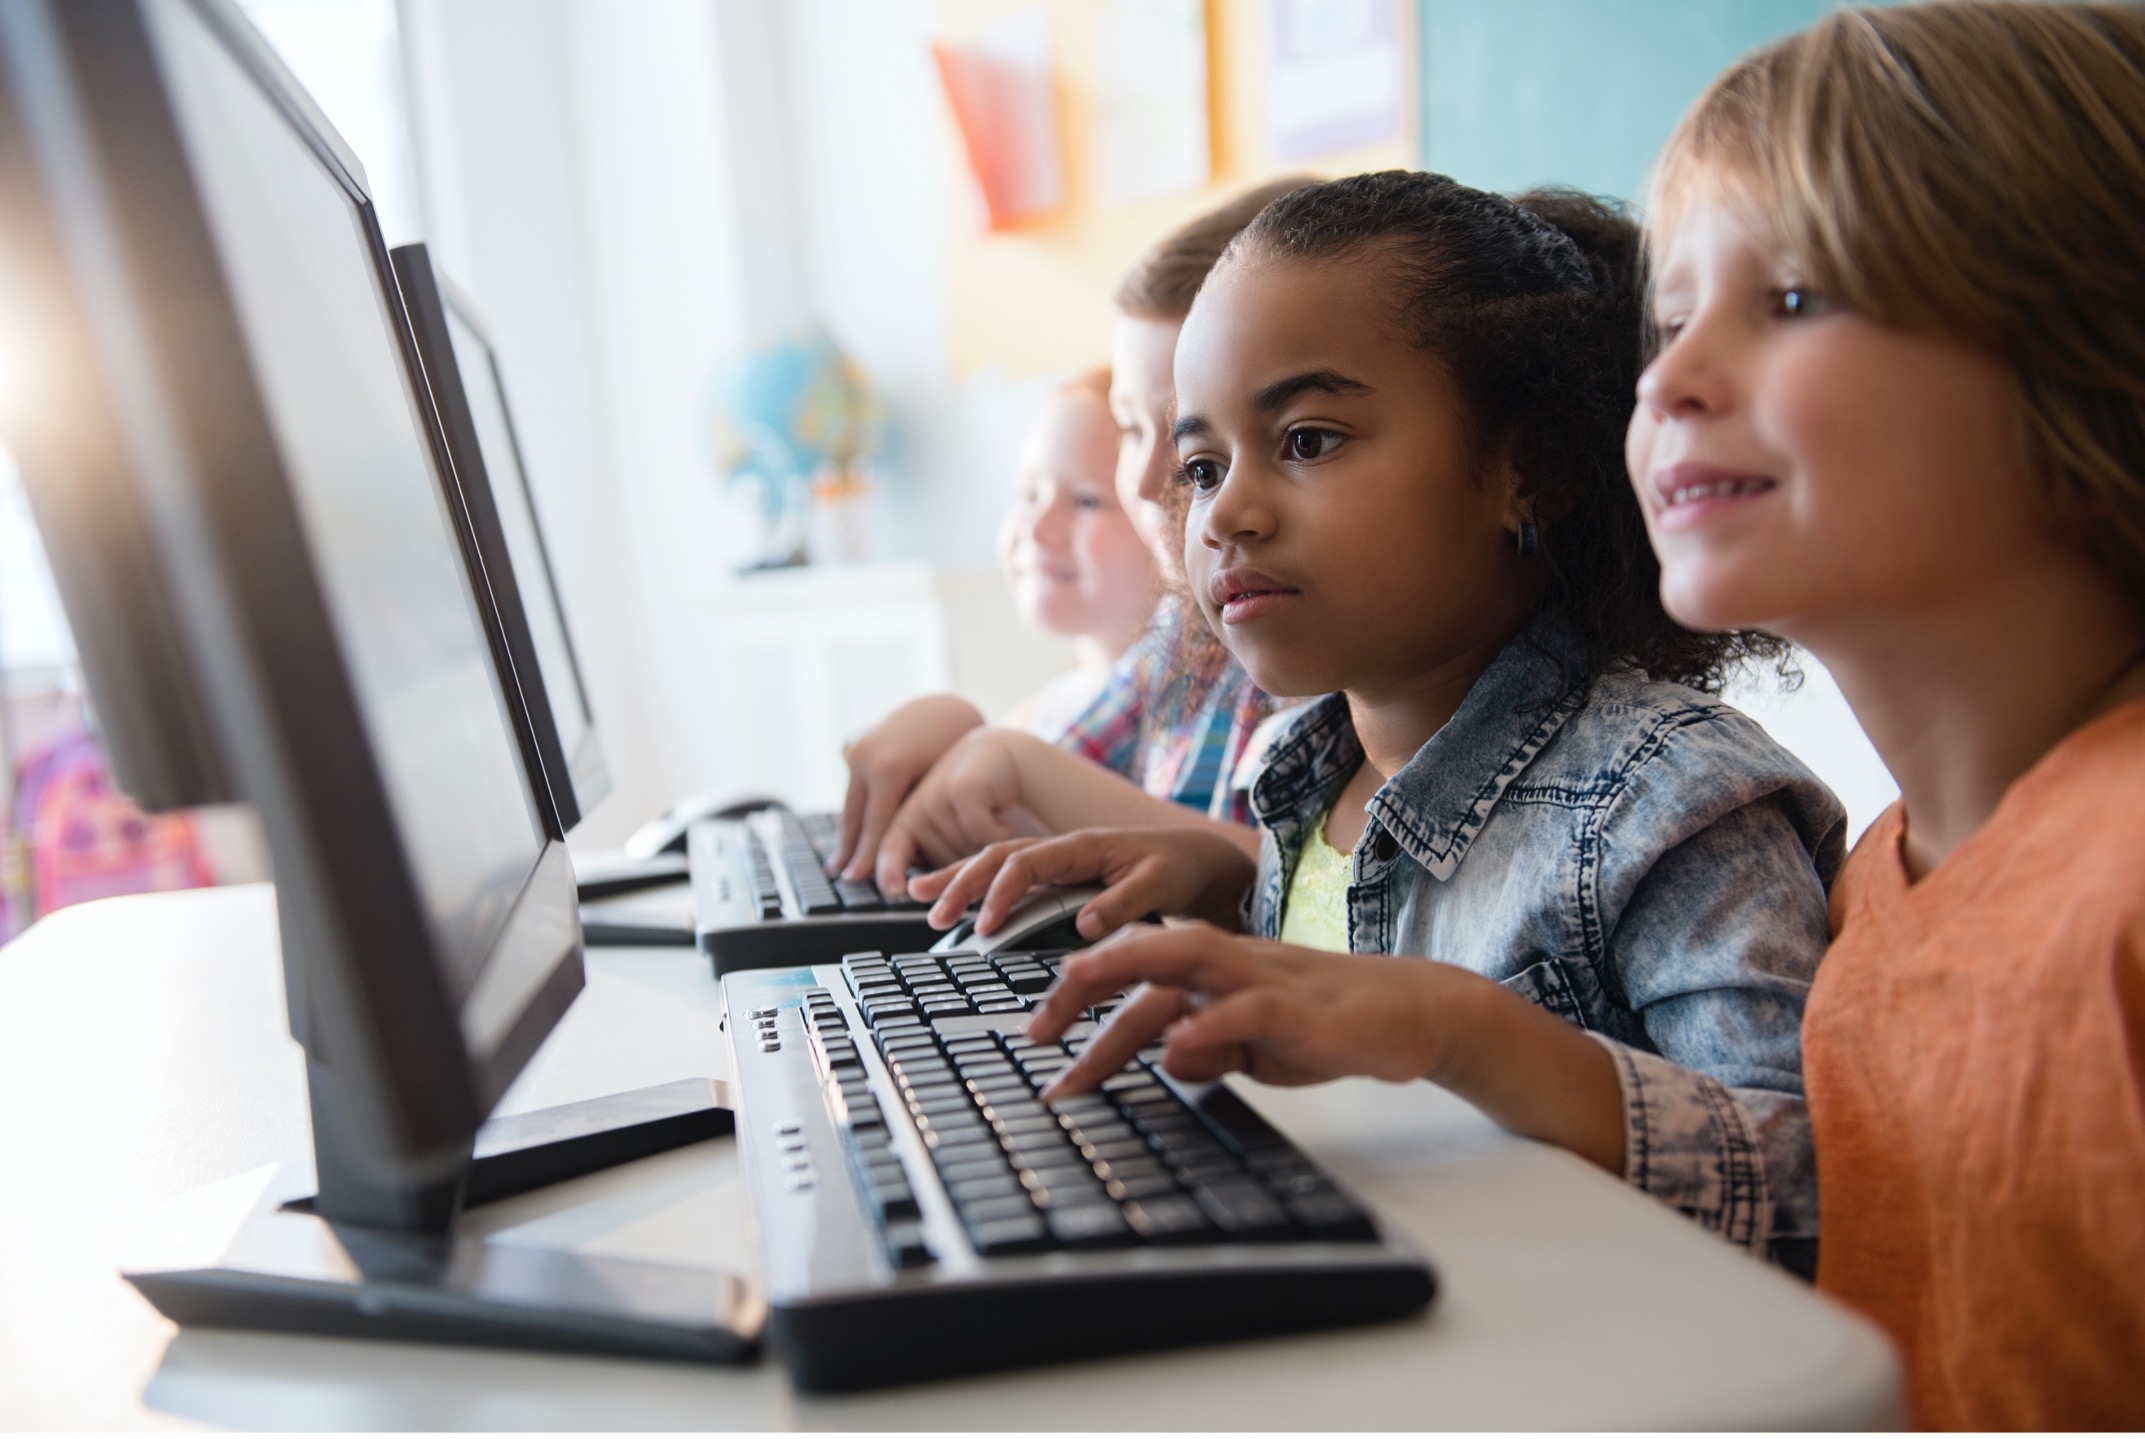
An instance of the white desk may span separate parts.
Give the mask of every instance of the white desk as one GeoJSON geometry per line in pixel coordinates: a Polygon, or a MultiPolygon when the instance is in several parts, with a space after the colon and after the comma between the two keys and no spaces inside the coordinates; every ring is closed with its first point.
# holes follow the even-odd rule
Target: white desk
{"type": "MultiPolygon", "coordinates": [[[[1289,1092],[1246,1086],[1247,1095],[1433,1256],[1444,1290],[1425,1318],[1379,1328],[1051,1368],[832,1400],[795,1395],[772,1362],[745,1370],[210,1331],[175,1332],[116,1276],[120,1244],[154,1205],[183,1190],[267,1163],[300,1161],[287,1186],[302,1193],[308,1140],[299,1052],[287,1036],[270,890],[249,887],[110,901],[56,914],[0,955],[0,1428],[244,1427],[449,1429],[890,1428],[1778,1428],[1887,1425],[1899,1416],[1897,1366],[1871,1328],[1570,1157],[1502,1134],[1466,1106],[1429,1087],[1353,1083],[1289,1092]]],[[[527,1109],[725,1069],[716,988],[702,959],[681,949],[592,953],[588,988],[501,1108],[527,1109]]],[[[614,1253],[752,1267],[751,1223],[729,1140],[707,1143],[477,1212],[486,1231],[614,1253]]]]}

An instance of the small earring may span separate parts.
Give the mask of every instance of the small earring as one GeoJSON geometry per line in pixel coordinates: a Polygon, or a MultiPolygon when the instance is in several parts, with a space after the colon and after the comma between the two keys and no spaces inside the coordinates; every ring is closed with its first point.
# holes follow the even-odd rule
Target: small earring
{"type": "Polygon", "coordinates": [[[1523,520],[1520,523],[1516,538],[1516,553],[1522,556],[1534,554],[1537,548],[1538,538],[1536,527],[1532,521],[1523,520]]]}

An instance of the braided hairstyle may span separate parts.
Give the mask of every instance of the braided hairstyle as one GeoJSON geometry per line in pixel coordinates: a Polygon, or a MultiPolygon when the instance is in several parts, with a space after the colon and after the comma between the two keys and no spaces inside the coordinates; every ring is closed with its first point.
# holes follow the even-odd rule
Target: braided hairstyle
{"type": "Polygon", "coordinates": [[[1620,207],[1567,189],[1542,189],[1511,198],[1477,190],[1440,175],[1395,169],[1298,188],[1274,200],[1232,242],[1221,263],[1312,261],[1361,256],[1380,264],[1392,287],[1394,323],[1405,340],[1437,358],[1456,387],[1477,456],[1508,453],[1538,533],[1539,609],[1560,612],[1580,636],[1576,682],[1618,665],[1714,693],[1749,658],[1786,662],[1785,642],[1758,632],[1699,633],[1676,624],[1659,602],[1659,569],[1623,464],[1623,441],[1643,360],[1640,233],[1620,207]]]}

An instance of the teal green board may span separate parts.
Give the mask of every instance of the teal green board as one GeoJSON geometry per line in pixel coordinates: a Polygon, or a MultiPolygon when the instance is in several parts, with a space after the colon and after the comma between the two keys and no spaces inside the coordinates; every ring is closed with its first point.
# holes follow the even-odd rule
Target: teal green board
{"type": "Polygon", "coordinates": [[[1716,73],[1748,49],[1804,27],[1832,8],[1835,0],[1421,0],[1423,165],[1479,187],[1509,192],[1552,181],[1626,199],[1639,199],[1651,162],[1681,115],[1716,73]]]}

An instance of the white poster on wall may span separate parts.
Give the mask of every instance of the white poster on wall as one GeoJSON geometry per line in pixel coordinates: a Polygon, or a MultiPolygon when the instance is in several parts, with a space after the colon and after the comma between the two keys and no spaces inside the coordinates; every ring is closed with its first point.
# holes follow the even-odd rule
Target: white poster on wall
{"type": "Polygon", "coordinates": [[[1270,0],[1271,58],[1269,85],[1269,142],[1275,160],[1301,161],[1399,138],[1404,119],[1404,79],[1397,0],[1270,0]]]}
{"type": "Polygon", "coordinates": [[[1100,190],[1104,203],[1120,205],[1201,188],[1210,178],[1206,30],[1203,0],[1106,0],[1097,35],[1097,148],[1100,190]]]}

